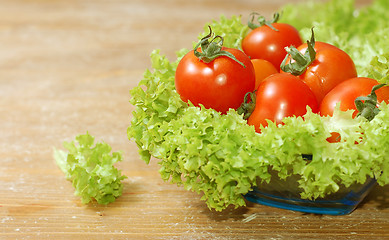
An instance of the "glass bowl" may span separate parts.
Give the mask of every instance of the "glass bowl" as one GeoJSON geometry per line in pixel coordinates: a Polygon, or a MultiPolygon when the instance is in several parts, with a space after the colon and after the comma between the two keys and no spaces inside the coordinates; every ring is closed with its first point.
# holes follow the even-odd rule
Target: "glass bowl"
{"type": "Polygon", "coordinates": [[[284,209],[308,213],[331,215],[343,215],[351,213],[366,196],[369,192],[376,184],[376,179],[368,178],[364,184],[354,184],[348,187],[341,186],[338,192],[330,194],[323,198],[318,198],[314,200],[303,199],[299,196],[301,191],[298,186],[298,176],[291,176],[284,180],[280,179],[277,174],[272,173],[272,180],[268,183],[258,183],[254,190],[246,194],[245,197],[248,201],[268,206],[284,209]]]}

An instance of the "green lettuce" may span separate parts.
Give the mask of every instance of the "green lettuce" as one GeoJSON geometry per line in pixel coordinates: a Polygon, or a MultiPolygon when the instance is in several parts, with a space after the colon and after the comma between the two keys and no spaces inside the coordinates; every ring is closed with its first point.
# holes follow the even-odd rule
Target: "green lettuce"
{"type": "MultiPolygon", "coordinates": [[[[214,20],[210,22],[204,26],[204,32],[199,35],[198,38],[199,40],[203,37],[207,35],[209,32],[208,26],[211,26],[213,31],[218,35],[224,38],[223,46],[233,48],[241,49],[241,43],[243,39],[247,34],[249,32],[249,28],[246,23],[241,22],[241,16],[232,16],[231,18],[227,18],[223,15],[221,15],[219,20],[214,20]]],[[[198,43],[194,43],[193,47],[194,45],[198,43]]]]}
{"type": "Polygon", "coordinates": [[[131,125],[127,131],[128,138],[134,138],[139,148],[141,158],[148,164],[150,160],[151,154],[158,145],[163,141],[163,137],[159,131],[161,125],[169,122],[173,119],[180,117],[182,110],[187,106],[181,100],[175,90],[174,81],[175,72],[179,59],[175,62],[171,62],[165,57],[160,55],[158,50],[154,50],[151,55],[152,66],[154,70],[153,72],[146,70],[142,79],[137,87],[133,88],[130,92],[132,97],[130,103],[135,106],[135,110],[132,115],[131,125]]]}
{"type": "MultiPolygon", "coordinates": [[[[388,105],[381,103],[379,114],[370,122],[362,118],[352,118],[352,111],[342,112],[337,107],[333,117],[322,117],[308,109],[307,114],[302,117],[285,117],[283,125],[277,125],[271,122],[259,135],[234,109],[223,115],[214,110],[196,107],[182,102],[174,87],[175,69],[181,57],[188,51],[184,49],[178,52],[176,61],[170,61],[157,50],[151,52],[152,70],[146,70],[138,86],[130,90],[131,98],[130,103],[135,106],[130,125],[127,130],[128,138],[136,142],[141,158],[148,164],[152,156],[159,161],[161,178],[200,194],[210,209],[222,210],[231,205],[237,207],[245,205],[244,195],[253,189],[258,183],[271,181],[273,171],[281,179],[286,179],[291,176],[297,176],[302,198],[313,199],[323,197],[356,183],[363,183],[369,178],[375,178],[380,185],[389,184],[389,142],[388,105]],[[341,134],[341,142],[330,143],[326,140],[334,131],[341,134]],[[305,155],[311,155],[313,159],[307,160],[305,155]]],[[[352,0],[335,0],[324,3],[311,2],[303,4],[284,7],[281,20],[296,25],[303,35],[308,36],[313,23],[319,40],[333,43],[348,52],[355,60],[360,76],[371,76],[384,83],[388,83],[389,60],[389,45],[384,43],[389,30],[389,24],[383,20],[385,15],[389,13],[387,1],[378,0],[363,9],[356,9],[352,0]],[[376,20],[376,16],[384,17],[376,20]],[[371,31],[369,25],[374,25],[371,31]]],[[[239,17],[234,16],[228,19],[222,16],[218,21],[214,20],[204,27],[205,34],[210,24],[215,34],[224,35],[226,46],[239,48],[241,40],[249,30],[239,17]]]]}
{"type": "Polygon", "coordinates": [[[103,142],[94,144],[94,137],[87,133],[86,134],[76,136],[75,141],[65,142],[63,144],[68,151],[54,149],[54,158],[58,166],[64,173],[67,179],[72,182],[75,189],[75,195],[80,196],[82,203],[86,204],[90,202],[94,199],[100,204],[107,204],[115,201],[117,197],[122,196],[123,184],[120,182],[126,178],[126,176],[120,174],[122,172],[113,166],[115,163],[122,160],[122,154],[119,152],[111,152],[111,148],[108,144],[103,142]]]}

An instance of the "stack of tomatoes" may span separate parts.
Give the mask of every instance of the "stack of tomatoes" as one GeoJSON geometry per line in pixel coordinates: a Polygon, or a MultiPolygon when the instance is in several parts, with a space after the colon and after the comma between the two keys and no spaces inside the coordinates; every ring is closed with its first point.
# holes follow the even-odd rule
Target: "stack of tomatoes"
{"type": "MultiPolygon", "coordinates": [[[[357,97],[369,95],[378,83],[376,80],[364,77],[358,77],[354,62],[346,52],[330,44],[322,42],[315,42],[313,31],[311,39],[303,43],[297,29],[289,24],[277,22],[279,15],[275,14],[273,20],[268,22],[262,17],[258,17],[258,25],[254,24],[254,14],[249,24],[251,30],[242,42],[242,50],[223,47],[223,38],[219,36],[214,37],[210,28],[210,34],[203,38],[195,48],[183,57],[177,66],[175,80],[176,89],[183,101],[190,102],[196,106],[202,105],[207,108],[212,108],[222,113],[226,113],[231,108],[246,111],[248,124],[254,125],[257,132],[261,132],[261,126],[266,127],[269,120],[281,124],[284,117],[293,116],[301,116],[305,114],[309,105],[312,112],[324,115],[332,115],[336,104],[340,102],[340,110],[356,109],[354,102],[357,97]]],[[[389,87],[385,86],[376,91],[378,103],[384,101],[389,102],[389,87]]]]}

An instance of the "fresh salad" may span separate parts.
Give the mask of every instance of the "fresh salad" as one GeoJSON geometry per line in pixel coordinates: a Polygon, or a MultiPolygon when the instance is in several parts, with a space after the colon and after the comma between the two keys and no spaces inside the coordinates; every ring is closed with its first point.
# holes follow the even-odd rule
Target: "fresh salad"
{"type": "Polygon", "coordinates": [[[152,70],[146,70],[138,86],[132,89],[130,103],[135,106],[127,133],[129,139],[136,142],[141,157],[147,164],[153,157],[159,161],[161,178],[200,194],[210,208],[220,211],[231,205],[237,207],[245,205],[244,195],[255,188],[258,182],[271,182],[271,172],[276,172],[281,180],[297,175],[302,199],[321,198],[356,183],[363,183],[369,178],[375,178],[379,185],[389,184],[389,89],[389,27],[389,2],[385,0],[375,0],[371,5],[356,9],[354,0],[332,0],[327,2],[310,2],[285,6],[269,20],[254,12],[249,18],[249,22],[243,22],[240,16],[222,17],[205,25],[192,49],[178,50],[176,60],[171,61],[157,50],[151,52],[152,70]]]}

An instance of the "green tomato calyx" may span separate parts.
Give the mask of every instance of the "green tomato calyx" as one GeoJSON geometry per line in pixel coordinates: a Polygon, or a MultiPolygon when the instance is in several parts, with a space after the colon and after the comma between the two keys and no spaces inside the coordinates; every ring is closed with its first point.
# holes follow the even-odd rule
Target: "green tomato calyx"
{"type": "Polygon", "coordinates": [[[314,48],[315,46],[315,41],[313,28],[312,27],[311,32],[312,32],[311,39],[307,41],[307,49],[305,53],[303,54],[295,47],[294,46],[286,47],[285,49],[287,53],[287,54],[282,62],[280,67],[282,71],[291,73],[292,74],[296,76],[298,76],[304,73],[308,66],[315,60],[316,56],[316,52],[314,48]],[[287,62],[289,58],[290,56],[290,61],[288,64],[287,62]]]}
{"type": "Polygon", "coordinates": [[[256,89],[255,91],[246,93],[244,97],[244,100],[240,107],[236,110],[239,115],[243,114],[243,119],[248,119],[253,111],[254,111],[256,103],[256,93],[255,95],[256,89]]]}
{"type": "Polygon", "coordinates": [[[280,14],[277,12],[273,14],[273,18],[271,21],[267,21],[265,17],[259,14],[259,13],[254,12],[250,14],[251,18],[248,22],[248,27],[253,30],[260,27],[264,26],[268,26],[269,27],[275,31],[279,31],[271,24],[276,23],[277,23],[280,17],[280,14]],[[258,24],[254,23],[255,16],[258,16],[257,19],[258,24]]]}
{"type": "Polygon", "coordinates": [[[358,112],[357,116],[361,116],[365,118],[369,121],[373,120],[376,115],[380,112],[380,110],[377,106],[377,96],[375,92],[377,90],[386,85],[387,84],[378,84],[373,87],[371,93],[367,96],[361,96],[356,98],[355,100],[355,104],[358,111],[358,112]]]}
{"type": "Polygon", "coordinates": [[[241,62],[231,53],[222,49],[223,47],[223,41],[224,41],[223,37],[219,35],[215,36],[214,35],[210,26],[208,26],[209,28],[210,33],[201,39],[198,44],[194,47],[194,55],[200,60],[206,63],[210,63],[211,62],[215,59],[222,56],[228,57],[235,61],[244,67],[246,66],[241,62]],[[200,46],[201,52],[197,51],[200,46]]]}

